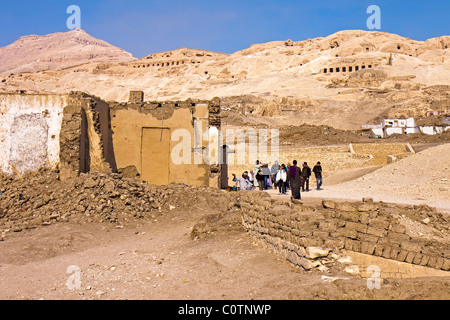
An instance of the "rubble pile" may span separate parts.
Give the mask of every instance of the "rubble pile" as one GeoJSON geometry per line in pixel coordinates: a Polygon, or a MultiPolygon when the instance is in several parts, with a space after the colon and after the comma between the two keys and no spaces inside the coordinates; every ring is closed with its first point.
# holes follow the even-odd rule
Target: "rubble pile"
{"type": "MultiPolygon", "coordinates": [[[[78,223],[95,222],[102,222],[124,224],[146,218],[153,219],[162,213],[177,209],[189,210],[205,208],[218,208],[217,194],[225,194],[220,191],[201,187],[189,186],[182,184],[173,184],[166,186],[154,186],[137,179],[125,178],[120,174],[104,174],[96,173],[82,174],[77,178],[60,182],[59,173],[47,170],[41,170],[34,173],[30,173],[20,179],[9,177],[0,177],[0,232],[7,230],[15,232],[49,225],[59,222],[74,222],[78,223]]],[[[223,198],[225,206],[227,201],[223,198]]]]}

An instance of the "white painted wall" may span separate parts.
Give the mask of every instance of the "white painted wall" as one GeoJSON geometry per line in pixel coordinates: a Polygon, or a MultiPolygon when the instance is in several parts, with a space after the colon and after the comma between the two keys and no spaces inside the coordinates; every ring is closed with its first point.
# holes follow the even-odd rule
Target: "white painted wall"
{"type": "MultiPolygon", "coordinates": [[[[39,161],[33,161],[33,155],[36,155],[36,159],[44,154],[47,154],[48,166],[53,167],[59,162],[59,154],[60,150],[59,139],[61,128],[64,107],[67,105],[67,96],[53,95],[31,95],[9,94],[0,94],[0,170],[7,174],[13,174],[11,159],[15,158],[11,153],[19,143],[22,149],[29,149],[29,156],[26,163],[20,171],[23,173],[39,169],[39,161]],[[15,133],[11,130],[16,119],[25,115],[29,115],[36,120],[36,127],[20,128],[16,126],[15,133]],[[37,138],[33,139],[33,133],[43,133],[42,127],[47,130],[47,137],[43,139],[39,137],[40,141],[46,141],[46,146],[44,142],[36,143],[37,138]]],[[[31,122],[26,122],[29,126],[31,122]]]]}

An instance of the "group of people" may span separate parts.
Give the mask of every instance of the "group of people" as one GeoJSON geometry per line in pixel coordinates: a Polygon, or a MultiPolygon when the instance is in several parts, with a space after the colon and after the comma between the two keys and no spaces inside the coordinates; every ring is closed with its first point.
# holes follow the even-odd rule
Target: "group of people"
{"type": "Polygon", "coordinates": [[[262,191],[272,189],[278,189],[280,195],[286,195],[289,188],[292,194],[292,199],[301,199],[301,192],[309,192],[312,173],[315,175],[317,186],[317,190],[322,190],[323,180],[322,169],[321,162],[318,162],[312,170],[309,166],[307,162],[303,162],[302,167],[298,167],[298,163],[295,159],[292,165],[279,164],[277,160],[270,168],[268,164],[261,164],[259,160],[256,163],[254,170],[247,171],[242,174],[242,177],[238,177],[233,173],[233,182],[238,182],[241,190],[253,190],[257,188],[262,191]]]}

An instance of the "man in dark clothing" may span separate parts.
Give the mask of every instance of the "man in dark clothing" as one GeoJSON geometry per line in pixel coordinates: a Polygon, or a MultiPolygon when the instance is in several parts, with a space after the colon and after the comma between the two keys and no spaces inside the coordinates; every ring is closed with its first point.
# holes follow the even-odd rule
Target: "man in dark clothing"
{"type": "Polygon", "coordinates": [[[303,163],[303,168],[301,173],[302,179],[302,192],[308,191],[306,192],[309,192],[310,191],[309,186],[309,182],[312,172],[307,163],[303,163]],[[305,188],[306,185],[306,190],[305,188]]]}
{"type": "Polygon", "coordinates": [[[264,189],[264,176],[261,169],[260,168],[256,175],[256,179],[258,182],[258,186],[260,191],[263,191],[264,189]]]}
{"type": "Polygon", "coordinates": [[[300,192],[301,185],[301,170],[297,165],[297,161],[293,161],[293,166],[290,166],[288,174],[289,174],[289,178],[292,195],[292,199],[295,199],[300,200],[301,198],[301,190],[300,192]]]}
{"type": "Polygon", "coordinates": [[[313,169],[313,171],[315,174],[317,185],[317,190],[322,190],[321,187],[323,184],[323,178],[322,171],[321,162],[318,162],[316,166],[313,169]]]}

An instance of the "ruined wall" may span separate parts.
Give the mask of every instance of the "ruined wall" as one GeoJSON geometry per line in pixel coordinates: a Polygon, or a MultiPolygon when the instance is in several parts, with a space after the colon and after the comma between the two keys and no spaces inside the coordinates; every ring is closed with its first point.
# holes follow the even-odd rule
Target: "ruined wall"
{"type": "Polygon", "coordinates": [[[243,223],[253,237],[294,264],[308,270],[319,267],[333,260],[333,255],[345,250],[445,271],[450,271],[450,239],[448,235],[450,224],[433,209],[425,206],[407,207],[371,202],[348,202],[338,203],[331,201],[324,201],[323,208],[308,207],[298,203],[275,201],[262,193],[259,199],[249,193],[243,193],[240,200],[240,205],[243,215],[243,223]]]}
{"type": "Polygon", "coordinates": [[[113,145],[117,167],[119,169],[135,166],[143,179],[152,184],[182,183],[203,186],[220,187],[221,166],[211,166],[205,163],[195,164],[194,154],[203,152],[208,145],[208,141],[203,141],[201,150],[195,150],[194,131],[194,123],[198,124],[207,133],[210,127],[216,127],[219,131],[221,126],[220,109],[220,99],[209,101],[159,102],[143,102],[136,98],[136,92],[129,97],[133,100],[128,103],[110,103],[111,123],[113,134],[113,145]],[[184,129],[189,132],[190,156],[190,163],[175,164],[172,160],[171,155],[175,146],[179,145],[182,140],[172,139],[174,130],[184,129]]]}
{"type": "Polygon", "coordinates": [[[38,95],[10,94],[0,94],[0,170],[7,174],[14,174],[13,166],[22,174],[31,171],[35,171],[42,167],[53,167],[57,165],[59,161],[59,138],[64,109],[68,100],[67,96],[57,95],[38,95]]]}
{"type": "Polygon", "coordinates": [[[109,113],[109,107],[107,103],[98,98],[82,92],[71,92],[68,97],[68,102],[63,111],[63,115],[62,126],[60,136],[60,171],[62,179],[73,178],[80,174],[92,171],[106,173],[114,172],[115,166],[114,152],[112,146],[109,113]]]}

